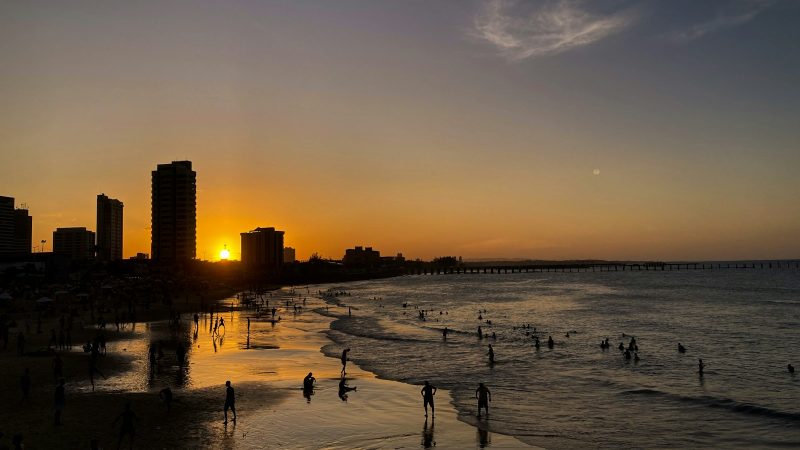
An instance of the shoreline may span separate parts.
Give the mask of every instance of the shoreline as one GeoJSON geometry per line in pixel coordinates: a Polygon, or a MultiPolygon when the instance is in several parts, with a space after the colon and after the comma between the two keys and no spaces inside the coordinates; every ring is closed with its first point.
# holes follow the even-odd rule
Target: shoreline
{"type": "MultiPolygon", "coordinates": [[[[69,376],[63,427],[52,426],[52,382],[48,374],[50,357],[16,357],[11,350],[3,353],[2,396],[8,405],[17,405],[18,379],[22,366],[31,366],[34,387],[31,402],[0,414],[1,445],[9,442],[14,433],[22,432],[26,448],[89,448],[89,439],[97,439],[101,448],[115,448],[119,423],[111,425],[128,400],[139,418],[134,448],[413,448],[436,446],[442,448],[532,448],[513,437],[492,433],[460,421],[449,392],[441,389],[437,395],[438,410],[430,422],[424,418],[418,386],[382,379],[352,363],[348,364],[347,383],[356,388],[344,402],[338,395],[340,361],[323,354],[322,347],[335,343],[325,335],[335,317],[323,312],[324,300],[309,296],[309,308],[294,316],[284,307],[285,318],[275,325],[237,307],[226,312],[228,297],[216,301],[227,324],[224,339],[212,340],[208,333],[211,323],[203,313],[197,336],[192,342],[183,386],[173,386],[175,399],[168,414],[157,393],[164,385],[173,384],[183,371],[167,362],[148,380],[145,373],[147,343],[170,338],[165,319],[139,323],[135,332],[117,333],[109,330],[109,351],[100,368],[119,367],[105,374],[109,380],[97,379],[97,390],[91,393],[83,363],[84,353],[74,350],[65,356],[65,375],[69,376]],[[222,404],[225,380],[230,378],[237,393],[238,424],[222,425],[222,404]],[[302,379],[309,370],[318,379],[315,394],[306,400],[301,389],[302,379]],[[251,333],[246,333],[246,318],[251,318],[251,333]]],[[[275,302],[291,298],[285,290],[273,291],[275,302]]],[[[184,324],[190,323],[193,312],[183,315],[184,324]]],[[[179,339],[193,337],[182,328],[179,339]]]]}

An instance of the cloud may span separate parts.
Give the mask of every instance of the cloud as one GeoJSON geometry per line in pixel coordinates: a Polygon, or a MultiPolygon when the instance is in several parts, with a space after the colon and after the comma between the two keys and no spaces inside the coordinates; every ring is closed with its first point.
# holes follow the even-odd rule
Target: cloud
{"type": "Polygon", "coordinates": [[[502,55],[513,61],[517,61],[560,53],[596,42],[626,28],[634,22],[635,16],[629,11],[625,11],[607,14],[595,14],[583,8],[584,2],[579,0],[551,0],[538,2],[535,7],[510,0],[487,0],[474,21],[474,35],[495,45],[502,55]]]}
{"type": "Polygon", "coordinates": [[[709,20],[692,26],[687,29],[682,30],[671,33],[668,37],[672,40],[679,43],[686,43],[702,37],[708,34],[724,29],[740,25],[748,22],[755,18],[759,13],[768,8],[774,3],[773,0],[740,0],[729,4],[726,8],[718,12],[716,16],[709,20]]]}

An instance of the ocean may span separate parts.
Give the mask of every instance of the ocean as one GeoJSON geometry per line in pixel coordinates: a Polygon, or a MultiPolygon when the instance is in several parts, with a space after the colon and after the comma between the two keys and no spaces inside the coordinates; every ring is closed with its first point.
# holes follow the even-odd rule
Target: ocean
{"type": "Polygon", "coordinates": [[[800,365],[800,271],[793,269],[767,270],[714,270],[656,272],[537,273],[411,276],[325,286],[329,290],[349,293],[329,300],[337,317],[328,333],[334,343],[322,349],[329,356],[338,357],[343,347],[351,347],[350,358],[379,377],[418,385],[427,380],[438,387],[451,390],[460,420],[497,433],[512,435],[527,443],[550,448],[759,448],[800,446],[800,378],[787,372],[787,364],[800,365]],[[480,381],[490,387],[492,400],[489,418],[476,418],[475,389],[480,381]],[[628,344],[634,335],[640,361],[626,360],[617,347],[628,344]],[[493,344],[496,363],[490,366],[487,354],[489,344],[493,344]],[[700,357],[706,366],[702,378],[697,371],[700,357]],[[608,337],[612,348],[601,349],[600,342],[608,337]],[[478,339],[477,326],[491,337],[478,339]],[[533,335],[540,337],[541,349],[535,349],[533,335]],[[441,330],[446,326],[451,331],[445,342],[441,330]],[[554,349],[547,348],[548,335],[555,341],[554,349]],[[678,353],[678,342],[687,348],[685,353],[678,353]]]}

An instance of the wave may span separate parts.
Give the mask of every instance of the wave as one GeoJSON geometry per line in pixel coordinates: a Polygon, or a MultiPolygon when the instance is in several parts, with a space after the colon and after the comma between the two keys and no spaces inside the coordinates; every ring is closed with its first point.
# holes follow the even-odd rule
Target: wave
{"type": "Polygon", "coordinates": [[[331,323],[330,329],[344,333],[352,336],[379,340],[399,342],[422,343],[431,343],[431,340],[419,339],[404,337],[389,333],[376,325],[374,319],[369,319],[346,317],[342,317],[331,323]]]}
{"type": "Polygon", "coordinates": [[[621,392],[622,395],[639,395],[644,396],[659,397],[675,401],[699,405],[703,405],[714,408],[725,409],[734,412],[754,415],[791,421],[794,422],[800,422],[800,413],[777,410],[764,406],[741,402],[731,399],[723,397],[707,396],[689,396],[672,393],[651,389],[644,388],[642,389],[634,389],[621,392]]]}

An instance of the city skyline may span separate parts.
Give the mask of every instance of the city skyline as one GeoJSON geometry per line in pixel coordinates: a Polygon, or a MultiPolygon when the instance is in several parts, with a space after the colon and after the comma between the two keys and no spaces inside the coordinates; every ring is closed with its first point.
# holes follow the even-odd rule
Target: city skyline
{"type": "Polygon", "coordinates": [[[215,261],[224,245],[240,259],[240,233],[266,224],[287,232],[287,242],[302,260],[314,252],[337,259],[352,245],[370,245],[385,253],[425,259],[445,255],[485,258],[660,260],[794,259],[800,255],[798,190],[800,97],[800,56],[796,49],[800,5],[789,1],[496,2],[404,3],[235,3],[194,7],[190,3],[99,5],[79,2],[65,9],[56,3],[0,5],[0,39],[13,45],[0,46],[0,84],[3,149],[0,153],[0,192],[28,204],[33,221],[33,242],[50,241],[55,228],[93,225],[96,194],[104,192],[125,202],[123,258],[150,252],[149,174],[156,163],[191,159],[197,174],[197,258],[215,261]]]}

